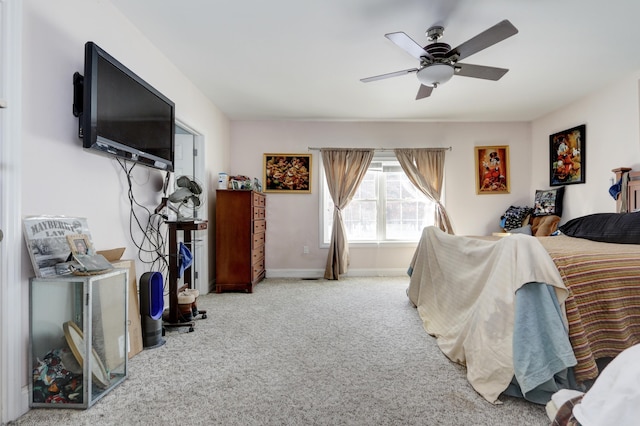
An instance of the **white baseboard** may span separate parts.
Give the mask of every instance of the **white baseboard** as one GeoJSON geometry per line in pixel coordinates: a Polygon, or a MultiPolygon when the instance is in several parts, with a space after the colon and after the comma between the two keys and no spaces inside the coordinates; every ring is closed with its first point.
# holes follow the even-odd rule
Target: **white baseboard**
{"type": "MultiPolygon", "coordinates": [[[[30,390],[28,385],[26,386],[22,386],[21,388],[20,399],[20,410],[21,414],[20,415],[27,413],[30,409],[30,390]]],[[[29,380],[33,379],[29,376],[29,380]]]]}
{"type": "Polygon", "coordinates": [[[358,277],[374,276],[383,277],[405,277],[409,278],[407,272],[407,268],[388,268],[384,269],[350,269],[345,276],[358,277]]]}
{"type": "Polygon", "coordinates": [[[266,271],[265,278],[288,278],[311,279],[322,279],[324,274],[324,270],[318,269],[267,269],[266,271]]]}
{"type": "MultiPolygon", "coordinates": [[[[324,275],[324,269],[267,269],[265,272],[265,278],[282,278],[305,279],[323,279],[324,275]]],[[[386,269],[351,269],[343,276],[348,277],[383,277],[387,276],[392,277],[409,277],[405,268],[388,268],[386,269]]],[[[215,292],[215,280],[211,280],[209,284],[209,292],[215,292]]]]}
{"type": "MultiPolygon", "coordinates": [[[[285,278],[314,279],[323,278],[324,274],[324,269],[266,269],[266,278],[285,278]]],[[[403,268],[390,268],[386,269],[351,269],[343,276],[348,277],[355,277],[378,276],[378,277],[391,276],[395,277],[402,276],[409,278],[407,274],[407,269],[403,268]]]]}

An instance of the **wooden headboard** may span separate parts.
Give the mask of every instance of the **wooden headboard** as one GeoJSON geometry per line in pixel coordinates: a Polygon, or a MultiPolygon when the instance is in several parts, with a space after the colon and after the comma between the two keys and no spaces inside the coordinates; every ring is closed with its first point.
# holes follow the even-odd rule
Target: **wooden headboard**
{"type": "MultiPolygon", "coordinates": [[[[634,212],[640,210],[640,171],[632,171],[632,168],[621,167],[611,170],[615,173],[617,182],[626,174],[628,178],[628,183],[622,191],[626,191],[627,201],[627,212],[634,212]]],[[[622,194],[617,197],[617,211],[620,212],[622,205],[622,194]]]]}

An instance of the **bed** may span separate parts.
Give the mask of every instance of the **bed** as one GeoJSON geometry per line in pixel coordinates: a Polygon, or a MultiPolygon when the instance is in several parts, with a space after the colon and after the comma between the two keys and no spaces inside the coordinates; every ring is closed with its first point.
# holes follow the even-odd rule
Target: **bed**
{"type": "MultiPolygon", "coordinates": [[[[523,396],[531,401],[543,404],[560,388],[582,389],[599,374],[598,360],[614,357],[625,349],[640,342],[640,212],[596,214],[574,219],[561,226],[564,235],[540,237],[516,234],[505,237],[469,237],[449,235],[434,227],[425,228],[411,263],[408,296],[417,309],[426,331],[435,337],[440,348],[449,359],[466,366],[468,381],[487,401],[498,404],[502,394],[523,396]]],[[[626,200],[629,212],[637,211],[640,192],[640,172],[625,182],[626,200]]]]}

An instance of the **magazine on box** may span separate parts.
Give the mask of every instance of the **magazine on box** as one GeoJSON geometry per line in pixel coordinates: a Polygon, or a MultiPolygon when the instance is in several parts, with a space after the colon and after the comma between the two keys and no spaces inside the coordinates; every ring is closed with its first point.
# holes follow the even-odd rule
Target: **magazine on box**
{"type": "Polygon", "coordinates": [[[72,252],[66,235],[83,234],[91,237],[86,218],[59,216],[33,216],[25,218],[23,222],[25,239],[36,277],[48,277],[58,275],[56,268],[57,264],[66,262],[72,252]]]}

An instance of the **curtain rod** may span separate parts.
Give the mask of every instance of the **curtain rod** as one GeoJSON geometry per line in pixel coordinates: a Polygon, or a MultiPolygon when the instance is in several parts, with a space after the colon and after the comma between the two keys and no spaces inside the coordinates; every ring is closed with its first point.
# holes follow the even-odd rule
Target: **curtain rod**
{"type": "MultiPolygon", "coordinates": [[[[314,151],[312,150],[318,151],[322,149],[350,149],[348,148],[340,148],[336,147],[332,148],[308,147],[308,151],[314,151]]],[[[428,147],[425,149],[445,149],[449,151],[453,151],[451,146],[447,147],[428,147]]],[[[373,148],[374,151],[392,151],[396,148],[373,148]]],[[[422,149],[420,148],[397,148],[400,149],[422,149]]],[[[355,149],[370,149],[368,148],[352,148],[355,149]]]]}

